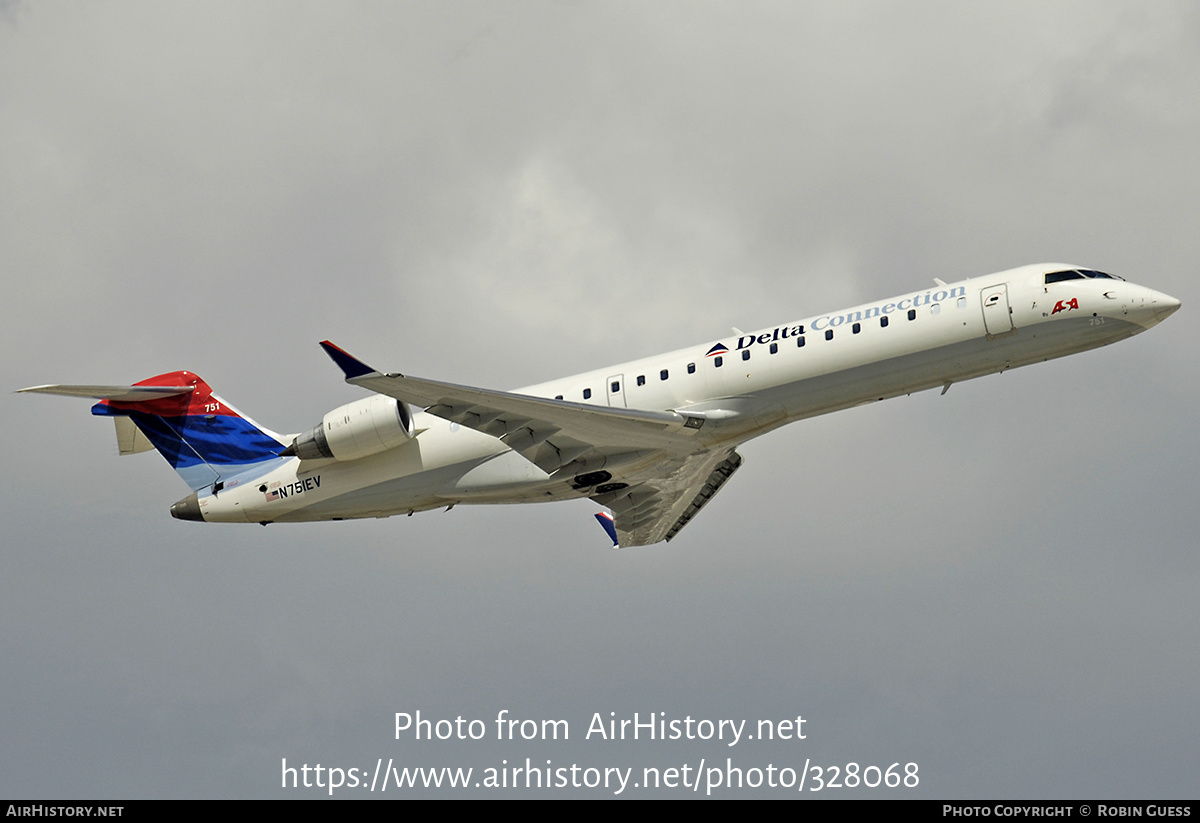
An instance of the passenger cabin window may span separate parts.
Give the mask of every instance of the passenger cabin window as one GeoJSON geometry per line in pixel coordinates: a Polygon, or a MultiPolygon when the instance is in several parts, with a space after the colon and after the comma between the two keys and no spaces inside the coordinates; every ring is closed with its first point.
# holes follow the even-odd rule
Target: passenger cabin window
{"type": "Polygon", "coordinates": [[[669,374],[667,369],[660,370],[660,380],[664,381],[668,379],[669,374]]]}
{"type": "Polygon", "coordinates": [[[930,305],[930,314],[936,315],[940,313],[940,304],[935,303],[930,305]]]}
{"type": "Polygon", "coordinates": [[[855,322],[852,327],[852,334],[856,334],[860,333],[861,329],[861,323],[855,322]]]}
{"type": "Polygon", "coordinates": [[[750,351],[747,349],[742,352],[742,359],[747,362],[750,358],[750,351]]]}
{"type": "Polygon", "coordinates": [[[638,386],[644,386],[646,381],[645,375],[640,375],[636,378],[636,382],[638,386]]]}
{"type": "Polygon", "coordinates": [[[887,327],[889,322],[889,318],[885,315],[880,315],[880,327],[887,327]]]}
{"type": "Polygon", "coordinates": [[[917,314],[915,309],[908,309],[907,316],[908,320],[912,321],[916,319],[917,314]]]}
{"type": "Polygon", "coordinates": [[[966,307],[967,303],[967,298],[964,296],[958,298],[957,303],[957,308],[961,309],[966,307]]]}
{"type": "Polygon", "coordinates": [[[770,354],[776,354],[778,351],[778,344],[773,342],[770,346],[769,349],[770,354]]]}
{"type": "Polygon", "coordinates": [[[797,347],[804,347],[806,338],[802,335],[797,338],[797,347]]]}
{"type": "Polygon", "coordinates": [[[692,374],[696,372],[696,363],[689,363],[687,367],[687,373],[692,374]]]}
{"type": "Polygon", "coordinates": [[[832,329],[830,329],[825,331],[825,339],[828,341],[833,339],[834,334],[832,329]]]}
{"type": "Polygon", "coordinates": [[[723,365],[723,359],[720,355],[714,358],[714,367],[718,368],[723,365]]]}
{"type": "Polygon", "coordinates": [[[592,390],[589,388],[585,388],[583,391],[583,397],[585,400],[591,398],[592,390]]]}
{"type": "Polygon", "coordinates": [[[620,385],[619,381],[613,381],[611,384],[611,393],[618,393],[620,390],[620,385]]]}

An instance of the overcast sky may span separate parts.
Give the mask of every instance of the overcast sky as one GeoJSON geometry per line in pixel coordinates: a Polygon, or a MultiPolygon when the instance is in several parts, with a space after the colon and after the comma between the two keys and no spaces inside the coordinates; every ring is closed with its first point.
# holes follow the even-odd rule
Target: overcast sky
{"type": "MultiPolygon", "coordinates": [[[[373,769],[377,761],[426,766],[676,767],[732,761],[739,768],[919,764],[919,787],[866,796],[981,797],[1195,797],[1200,674],[1196,408],[1200,407],[1194,276],[1200,253],[1200,8],[1191,2],[867,3],[65,3],[0,0],[0,396],[4,538],[0,566],[0,795],[39,797],[303,797],[323,792],[281,789],[282,763],[373,769]],[[118,459],[111,425],[81,401],[10,393],[44,382],[126,383],[178,368],[195,371],[244,412],[279,432],[311,428],[329,408],[359,398],[315,344],[329,337],[377,367],[490,388],[512,388],[925,287],[1049,259],[1096,267],[1181,298],[1184,308],[1161,327],[1113,347],[798,424],[746,445],[739,475],[671,544],[613,553],[586,502],[467,508],[378,521],[243,527],[172,521],[167,507],[189,492],[156,454],[118,459]],[[594,713],[720,720],[805,718],[805,741],[605,741],[584,738],[594,713]],[[487,741],[396,740],[393,715],[420,710],[423,717],[486,720],[487,741]],[[498,711],[515,718],[567,719],[570,741],[495,741],[498,711]]],[[[539,796],[611,796],[604,787],[539,796]]]]}

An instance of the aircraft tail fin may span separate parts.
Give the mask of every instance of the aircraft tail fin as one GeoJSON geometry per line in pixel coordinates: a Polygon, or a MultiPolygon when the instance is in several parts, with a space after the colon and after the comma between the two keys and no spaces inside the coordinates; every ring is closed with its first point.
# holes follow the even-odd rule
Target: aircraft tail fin
{"type": "Polygon", "coordinates": [[[280,436],[260,426],[213,393],[208,384],[192,372],[176,371],[147,379],[130,386],[84,385],[49,385],[33,387],[19,391],[97,398],[101,401],[91,408],[94,415],[114,417],[120,454],[131,454],[156,448],[194,491],[212,487],[218,491],[227,479],[256,468],[266,471],[285,458],[279,456],[286,448],[280,436]]]}

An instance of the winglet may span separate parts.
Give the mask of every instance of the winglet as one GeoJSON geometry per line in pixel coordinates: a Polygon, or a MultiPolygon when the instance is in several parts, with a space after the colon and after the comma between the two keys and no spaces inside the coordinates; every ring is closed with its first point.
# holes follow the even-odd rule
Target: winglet
{"type": "Polygon", "coordinates": [[[326,339],[320,343],[326,353],[344,373],[347,381],[372,374],[379,374],[375,370],[326,339]]]}
{"type": "Polygon", "coordinates": [[[619,544],[612,515],[605,512],[597,512],[594,516],[603,528],[613,542],[613,547],[617,548],[619,544]]]}

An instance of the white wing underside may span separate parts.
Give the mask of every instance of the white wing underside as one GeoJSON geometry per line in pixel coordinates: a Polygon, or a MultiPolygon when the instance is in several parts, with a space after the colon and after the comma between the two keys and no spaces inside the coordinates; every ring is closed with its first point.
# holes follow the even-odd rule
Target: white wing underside
{"type": "Polygon", "coordinates": [[[593,495],[591,499],[612,509],[619,547],[624,548],[654,544],[663,540],[671,540],[701,509],[740,466],[743,458],[731,450],[726,452],[709,452],[690,456],[679,461],[680,465],[660,478],[645,481],[617,491],[593,495]]]}
{"type": "Polygon", "coordinates": [[[617,464],[624,468],[612,478],[620,482],[580,488],[580,492],[612,510],[620,547],[648,545],[672,538],[701,509],[743,461],[732,449],[709,450],[694,437],[704,418],[671,411],[650,411],[590,405],[469,387],[401,375],[374,372],[346,378],[348,382],[426,409],[428,413],[498,438],[551,476],[561,475],[566,482],[591,468],[617,464]]]}

